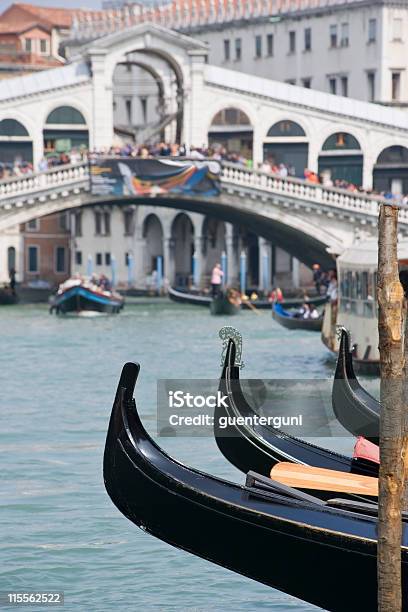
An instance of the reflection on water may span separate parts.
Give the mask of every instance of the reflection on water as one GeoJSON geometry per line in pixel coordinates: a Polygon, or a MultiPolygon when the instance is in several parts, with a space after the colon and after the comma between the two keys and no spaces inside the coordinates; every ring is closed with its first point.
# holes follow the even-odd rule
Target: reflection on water
{"type": "MultiPolygon", "coordinates": [[[[0,311],[1,355],[1,375],[0,452],[2,471],[0,494],[1,527],[0,548],[0,590],[24,588],[65,590],[65,610],[211,610],[251,611],[256,610],[303,611],[317,609],[165,544],[138,530],[115,509],[105,492],[102,479],[102,453],[111,406],[121,367],[126,360],[139,361],[142,367],[136,393],[139,409],[147,429],[155,434],[156,422],[156,382],[158,378],[218,378],[220,355],[219,328],[232,320],[221,317],[210,317],[204,309],[155,302],[151,305],[128,306],[120,316],[85,319],[49,317],[46,306],[3,307],[0,311]]],[[[278,326],[266,310],[257,317],[249,310],[232,321],[242,333],[246,378],[325,378],[331,374],[334,364],[316,334],[289,331],[278,326]]],[[[159,443],[177,459],[208,472],[242,483],[244,477],[221,456],[212,438],[162,438],[159,443]]],[[[352,444],[351,438],[342,437],[325,441],[338,450],[349,453],[352,444]]],[[[269,551],[264,560],[272,567],[279,560],[275,551],[269,551]]],[[[312,413],[312,402],[306,409],[312,413]]]]}

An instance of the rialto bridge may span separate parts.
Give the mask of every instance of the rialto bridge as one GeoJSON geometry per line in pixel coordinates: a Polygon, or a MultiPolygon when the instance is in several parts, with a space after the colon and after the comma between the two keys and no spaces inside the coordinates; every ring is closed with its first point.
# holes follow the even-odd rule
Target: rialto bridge
{"type": "MultiPolygon", "coordinates": [[[[340,176],[356,184],[382,191],[390,189],[408,192],[408,114],[400,110],[354,100],[245,74],[207,64],[207,46],[202,42],[156,25],[145,23],[102,37],[74,50],[74,55],[66,66],[4,81],[0,91],[0,162],[19,156],[27,161],[32,160],[36,169],[44,154],[84,145],[92,149],[105,150],[111,146],[120,129],[115,112],[115,76],[118,66],[125,70],[135,65],[154,79],[158,89],[160,128],[154,137],[191,146],[200,147],[209,143],[219,143],[244,151],[247,157],[252,158],[254,169],[265,158],[292,165],[295,176],[302,177],[305,166],[315,172],[330,171],[333,178],[340,176]]],[[[139,133],[139,140],[149,136],[147,129],[139,133]]],[[[129,130],[133,120],[129,111],[129,130]]]]}
{"type": "MultiPolygon", "coordinates": [[[[0,234],[13,226],[60,211],[98,207],[101,212],[113,206],[122,210],[159,207],[189,211],[194,223],[194,249],[197,253],[203,230],[197,219],[210,216],[226,224],[229,244],[234,242],[231,227],[241,225],[268,242],[280,247],[308,265],[318,260],[327,266],[333,262],[327,251],[339,252],[363,232],[375,231],[379,200],[371,196],[308,183],[302,180],[304,168],[346,179],[367,189],[408,193],[408,114],[399,110],[306,89],[213,66],[206,63],[207,47],[202,42],[158,26],[144,23],[101,38],[78,49],[76,56],[64,67],[4,81],[0,91],[0,162],[19,157],[37,166],[49,152],[84,146],[103,155],[111,146],[117,134],[114,105],[115,71],[118,66],[136,66],[147,71],[157,84],[162,102],[160,136],[168,142],[184,143],[187,149],[215,143],[232,144],[252,159],[252,169],[224,164],[221,195],[213,198],[162,196],[142,198],[92,196],[90,190],[87,164],[80,164],[0,181],[0,234]],[[294,178],[277,178],[259,171],[263,159],[292,166],[294,178]]],[[[172,231],[164,228],[164,261],[168,271],[172,269],[172,231]]],[[[402,234],[408,229],[408,216],[401,211],[400,224],[402,234]]],[[[136,251],[139,247],[130,243],[129,249],[136,251]]]]}
{"type": "MultiPolygon", "coordinates": [[[[241,226],[262,239],[261,245],[266,249],[272,244],[290,253],[308,266],[317,261],[327,267],[333,265],[332,253],[339,253],[360,235],[375,232],[377,223],[379,198],[315,184],[292,178],[284,179],[231,164],[224,164],[221,179],[221,194],[210,197],[189,196],[174,194],[138,197],[132,196],[96,196],[91,193],[88,163],[56,168],[22,178],[12,178],[0,182],[0,233],[8,230],[14,226],[58,212],[73,211],[73,225],[80,211],[103,214],[116,208],[126,220],[126,215],[133,217],[132,225],[138,230],[126,231],[126,253],[131,253],[139,263],[146,259],[146,242],[143,235],[146,216],[155,214],[155,209],[169,209],[169,214],[164,214],[160,240],[161,246],[154,246],[158,253],[150,252],[152,257],[162,254],[168,277],[173,279],[175,271],[174,235],[173,220],[184,211],[188,212],[188,226],[179,231],[190,231],[191,251],[188,245],[185,267],[189,267],[188,261],[192,253],[201,254],[205,223],[209,218],[223,222],[225,226],[221,249],[225,249],[235,265],[230,267],[231,278],[236,277],[239,248],[233,227],[241,226]]],[[[400,210],[400,230],[402,235],[408,235],[408,211],[400,210]]],[[[119,245],[123,240],[123,230],[115,237],[119,245]]],[[[77,262],[79,268],[86,266],[86,261],[77,262]]],[[[89,228],[88,235],[93,234],[93,229],[89,228]]]]}

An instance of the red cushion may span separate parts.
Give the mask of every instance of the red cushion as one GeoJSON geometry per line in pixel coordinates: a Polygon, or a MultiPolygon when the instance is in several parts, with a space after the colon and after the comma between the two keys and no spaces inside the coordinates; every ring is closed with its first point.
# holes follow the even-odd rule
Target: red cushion
{"type": "Polygon", "coordinates": [[[380,463],[379,451],[379,447],[361,436],[359,436],[355,444],[353,458],[358,459],[363,459],[371,461],[378,464],[380,463]]]}

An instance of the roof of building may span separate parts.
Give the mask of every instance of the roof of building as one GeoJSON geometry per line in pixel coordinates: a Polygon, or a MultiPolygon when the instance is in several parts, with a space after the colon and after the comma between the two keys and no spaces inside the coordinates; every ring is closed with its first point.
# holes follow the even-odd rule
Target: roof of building
{"type": "Polygon", "coordinates": [[[52,29],[48,23],[40,23],[36,21],[25,22],[21,23],[14,22],[10,23],[0,21],[0,34],[20,34],[34,28],[38,28],[48,32],[52,29]]]}
{"type": "Polygon", "coordinates": [[[408,131],[408,113],[401,110],[372,103],[348,98],[264,78],[246,74],[212,65],[205,65],[205,78],[208,83],[220,87],[266,97],[283,102],[288,105],[306,107],[324,112],[360,120],[364,122],[370,122],[408,131]]]}
{"type": "Polygon", "coordinates": [[[62,67],[42,71],[37,73],[4,80],[1,81],[0,96],[0,101],[39,93],[53,89],[80,84],[86,82],[90,77],[90,71],[88,65],[84,62],[76,62],[62,67]]]}
{"type": "MultiPolygon", "coordinates": [[[[351,266],[361,268],[371,269],[376,269],[378,265],[378,240],[375,236],[371,238],[367,238],[355,243],[349,247],[345,249],[343,253],[337,258],[337,262],[343,267],[351,266]]],[[[406,238],[398,242],[398,260],[408,260],[408,242],[406,238]]]]}
{"type": "Polygon", "coordinates": [[[34,22],[45,26],[63,29],[70,29],[73,23],[74,19],[81,16],[85,19],[87,15],[92,14],[94,19],[103,12],[101,11],[89,11],[81,9],[65,8],[59,8],[38,6],[27,3],[14,3],[4,11],[0,16],[0,23],[4,23],[16,28],[20,27],[25,23],[34,22]]]}

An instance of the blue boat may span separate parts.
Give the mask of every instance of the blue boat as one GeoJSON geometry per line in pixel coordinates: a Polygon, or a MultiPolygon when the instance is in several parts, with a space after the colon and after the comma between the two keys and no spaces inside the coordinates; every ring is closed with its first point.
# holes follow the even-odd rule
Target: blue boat
{"type": "Polygon", "coordinates": [[[302,316],[298,316],[294,313],[284,309],[281,303],[274,303],[272,310],[273,317],[279,324],[288,329],[300,329],[308,331],[321,331],[323,320],[323,318],[320,314],[319,318],[303,318],[302,316]]]}
{"type": "Polygon", "coordinates": [[[50,312],[55,312],[56,314],[77,313],[77,314],[94,312],[111,314],[115,314],[120,312],[124,305],[124,300],[122,296],[116,293],[108,291],[96,291],[83,285],[77,285],[57,293],[53,298],[51,303],[50,312]]]}

